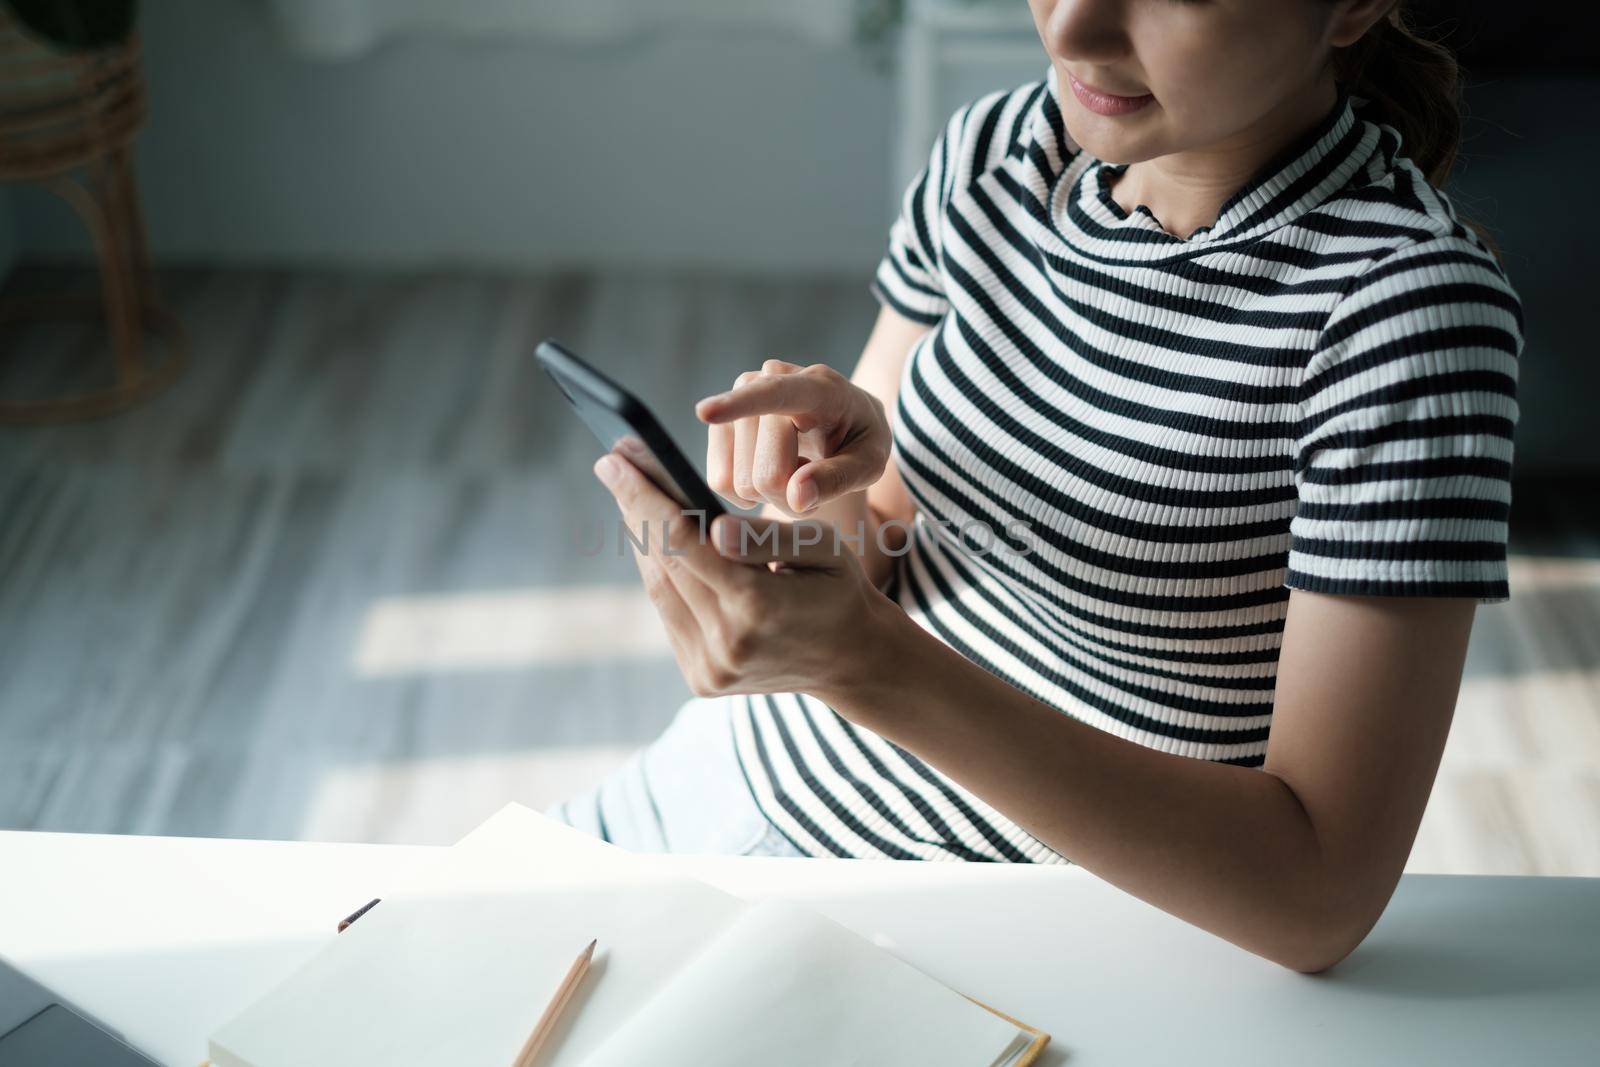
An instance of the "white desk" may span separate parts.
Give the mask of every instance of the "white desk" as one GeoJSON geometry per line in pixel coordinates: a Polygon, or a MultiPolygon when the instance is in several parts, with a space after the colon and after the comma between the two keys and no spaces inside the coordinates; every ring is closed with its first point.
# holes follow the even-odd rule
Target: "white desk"
{"type": "MultiPolygon", "coordinates": [[[[1282,970],[1172,919],[1077,870],[876,862],[668,857],[659,860],[738,894],[800,899],[883,944],[943,981],[1054,1033],[1051,1065],[1370,1064],[1600,1064],[1600,879],[1407,877],[1381,924],[1357,953],[1328,976],[1306,977],[1282,970]]],[[[0,833],[0,955],[106,1022],[154,1057],[176,1067],[192,1067],[203,1056],[207,1034],[332,937],[337,919],[400,880],[436,852],[430,848],[16,833],[0,833]]]]}

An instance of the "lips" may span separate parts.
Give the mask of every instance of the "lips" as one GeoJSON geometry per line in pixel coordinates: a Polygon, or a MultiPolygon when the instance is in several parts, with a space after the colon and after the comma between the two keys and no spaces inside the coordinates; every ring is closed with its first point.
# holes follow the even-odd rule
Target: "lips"
{"type": "Polygon", "coordinates": [[[1069,73],[1067,77],[1074,94],[1086,109],[1101,115],[1112,116],[1126,115],[1141,110],[1155,100],[1152,94],[1133,96],[1113,94],[1087,86],[1069,73]]]}

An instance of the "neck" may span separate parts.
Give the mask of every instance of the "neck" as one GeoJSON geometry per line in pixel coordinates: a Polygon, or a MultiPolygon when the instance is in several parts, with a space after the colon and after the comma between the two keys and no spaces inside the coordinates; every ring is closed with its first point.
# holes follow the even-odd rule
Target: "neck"
{"type": "Polygon", "coordinates": [[[1286,102],[1248,128],[1222,142],[1133,163],[1113,183],[1110,195],[1129,214],[1142,204],[1154,214],[1167,232],[1186,238],[1217,221],[1223,204],[1246,184],[1270,160],[1327,115],[1337,99],[1337,88],[1330,70],[1308,91],[1286,102]]]}

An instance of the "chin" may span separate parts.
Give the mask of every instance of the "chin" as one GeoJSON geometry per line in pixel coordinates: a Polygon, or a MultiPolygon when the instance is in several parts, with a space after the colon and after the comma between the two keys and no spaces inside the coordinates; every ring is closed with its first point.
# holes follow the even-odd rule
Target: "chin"
{"type": "Polygon", "coordinates": [[[1135,132],[1125,128],[1118,128],[1119,120],[1107,120],[1092,116],[1096,121],[1088,122],[1069,120],[1065,121],[1067,133],[1074,143],[1094,157],[1110,164],[1133,164],[1165,154],[1167,150],[1161,147],[1161,139],[1146,131],[1135,132]]]}

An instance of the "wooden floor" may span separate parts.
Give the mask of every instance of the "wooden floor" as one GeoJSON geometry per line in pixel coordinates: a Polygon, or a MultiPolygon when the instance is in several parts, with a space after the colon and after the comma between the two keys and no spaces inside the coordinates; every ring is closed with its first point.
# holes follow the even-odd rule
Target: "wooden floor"
{"type": "MultiPolygon", "coordinates": [[[[532,344],[553,334],[635,382],[686,445],[699,449],[690,403],[767,356],[851,365],[876,311],[861,279],[767,280],[700,276],[403,274],[188,270],[166,272],[161,285],[191,334],[192,366],[179,384],[147,406],[101,422],[35,429],[0,428],[0,828],[448,843],[509,799],[540,807],[586,784],[655,735],[687,694],[627,558],[577,548],[615,514],[587,470],[594,446],[530,362],[532,344]]],[[[1480,609],[1455,730],[1412,864],[1413,870],[1600,875],[1600,487],[1531,483],[1516,490],[1512,603],[1480,609]]],[[[92,334],[60,327],[9,327],[0,338],[0,397],[71,386],[96,364],[92,334]]],[[[30,268],[12,276],[10,292],[93,286],[83,272],[30,268]]]]}

